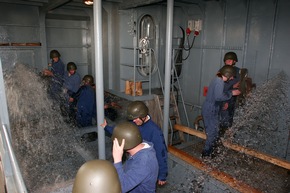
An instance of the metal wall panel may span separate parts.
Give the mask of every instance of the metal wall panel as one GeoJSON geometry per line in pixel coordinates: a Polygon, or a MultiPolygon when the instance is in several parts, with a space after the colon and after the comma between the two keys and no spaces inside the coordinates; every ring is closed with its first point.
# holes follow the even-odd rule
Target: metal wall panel
{"type": "Polygon", "coordinates": [[[276,18],[274,21],[273,38],[273,44],[271,48],[273,50],[272,53],[272,58],[270,58],[269,73],[269,77],[267,78],[270,78],[274,76],[278,73],[283,70],[289,77],[290,75],[289,59],[290,53],[290,44],[289,40],[290,28],[289,22],[290,16],[289,8],[290,10],[290,1],[283,1],[279,0],[277,6],[277,13],[276,18]]]}

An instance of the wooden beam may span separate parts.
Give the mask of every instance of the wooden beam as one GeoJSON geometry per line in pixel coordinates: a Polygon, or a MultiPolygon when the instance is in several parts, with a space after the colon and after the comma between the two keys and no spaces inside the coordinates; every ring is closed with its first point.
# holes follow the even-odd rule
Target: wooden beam
{"type": "Polygon", "coordinates": [[[256,189],[241,181],[236,179],[230,175],[209,166],[200,160],[180,150],[175,147],[171,146],[168,146],[168,151],[175,156],[183,160],[189,164],[208,174],[214,178],[231,187],[236,190],[237,190],[242,193],[250,193],[248,192],[255,193],[259,193],[263,192],[257,189],[256,189]]]}
{"type": "MultiPolygon", "coordinates": [[[[273,164],[287,169],[290,170],[290,163],[289,161],[278,158],[255,150],[241,146],[237,144],[234,144],[228,141],[223,140],[222,142],[224,146],[230,149],[252,156],[265,161],[273,164]]],[[[194,129],[184,126],[176,124],[175,126],[174,124],[174,129],[193,135],[194,135],[202,139],[206,139],[206,135],[204,132],[198,131],[194,129]]]]}
{"type": "Polygon", "coordinates": [[[236,144],[230,143],[229,141],[223,140],[222,142],[224,146],[230,149],[255,157],[265,161],[273,164],[287,169],[290,170],[290,162],[287,161],[270,155],[263,153],[257,151],[246,147],[240,146],[236,144]]]}
{"type": "Polygon", "coordinates": [[[206,139],[206,134],[203,132],[187,127],[182,125],[176,124],[174,125],[174,129],[184,132],[189,134],[194,135],[202,139],[206,139]]]}

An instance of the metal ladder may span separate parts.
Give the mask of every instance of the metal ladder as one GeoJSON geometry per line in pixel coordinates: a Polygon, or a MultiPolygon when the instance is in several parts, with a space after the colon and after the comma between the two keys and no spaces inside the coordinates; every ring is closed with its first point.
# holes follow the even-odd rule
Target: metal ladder
{"type": "MultiPolygon", "coordinates": [[[[174,83],[176,79],[177,87],[177,91],[179,91],[181,100],[180,101],[182,105],[186,119],[187,123],[187,126],[189,126],[189,122],[188,117],[186,110],[183,96],[181,91],[181,87],[179,82],[179,78],[175,76],[177,73],[175,66],[177,62],[176,61],[178,57],[175,54],[179,54],[178,50],[180,49],[173,49],[173,50],[175,57],[172,59],[171,68],[172,74],[171,89],[170,94],[169,123],[170,128],[169,133],[169,144],[171,145],[175,145],[179,144],[184,141],[185,141],[184,137],[184,133],[180,131],[178,131],[173,128],[174,124],[180,124],[182,125],[179,112],[178,106],[178,102],[175,95],[174,84],[174,83]]],[[[159,79],[161,86],[162,90],[162,94],[158,95],[155,95],[154,98],[155,102],[158,107],[160,116],[161,117],[161,121],[163,121],[163,116],[164,96],[164,88],[162,82],[160,73],[159,68],[157,68],[159,79]]],[[[180,62],[178,65],[182,65],[180,62]]],[[[163,123],[159,123],[160,126],[163,123]]]]}

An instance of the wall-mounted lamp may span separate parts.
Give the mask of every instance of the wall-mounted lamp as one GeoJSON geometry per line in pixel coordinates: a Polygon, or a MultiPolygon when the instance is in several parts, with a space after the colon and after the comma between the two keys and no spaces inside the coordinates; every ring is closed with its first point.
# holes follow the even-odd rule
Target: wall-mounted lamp
{"type": "Polygon", "coordinates": [[[87,5],[93,5],[93,0],[83,0],[83,3],[87,5]]]}

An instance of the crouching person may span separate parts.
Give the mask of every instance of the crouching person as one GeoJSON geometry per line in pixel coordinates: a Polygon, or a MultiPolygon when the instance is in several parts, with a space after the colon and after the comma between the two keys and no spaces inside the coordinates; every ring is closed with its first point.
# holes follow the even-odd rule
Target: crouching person
{"type": "Polygon", "coordinates": [[[70,98],[70,102],[74,102],[74,103],[76,107],[76,115],[75,115],[78,128],[79,127],[83,127],[92,126],[93,124],[92,125],[93,118],[97,117],[96,116],[96,96],[95,91],[93,87],[94,83],[94,79],[93,76],[89,75],[85,75],[83,78],[82,83],[83,84],[74,95],[70,98]]]}
{"type": "Polygon", "coordinates": [[[135,124],[128,122],[124,122],[116,125],[113,132],[112,136],[113,144],[113,153],[114,165],[117,170],[122,189],[122,193],[130,192],[131,193],[156,193],[156,183],[158,175],[158,163],[155,151],[151,142],[143,141],[140,132],[138,128],[135,124]],[[122,158],[124,150],[129,154],[129,157],[122,166],[122,158]]]}

